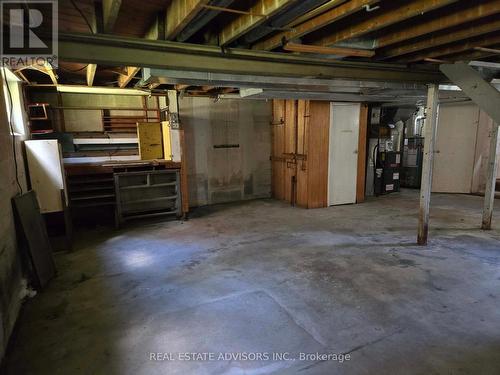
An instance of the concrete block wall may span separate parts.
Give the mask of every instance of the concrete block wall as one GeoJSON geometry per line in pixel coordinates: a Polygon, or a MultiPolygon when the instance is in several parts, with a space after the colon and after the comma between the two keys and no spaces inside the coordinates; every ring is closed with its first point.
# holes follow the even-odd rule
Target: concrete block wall
{"type": "Polygon", "coordinates": [[[188,97],[179,100],[179,112],[181,124],[185,132],[185,146],[188,171],[189,197],[191,206],[197,206],[264,197],[271,197],[271,165],[270,161],[271,147],[271,101],[257,100],[225,99],[215,102],[212,98],[188,97]]]}
{"type": "MultiPolygon", "coordinates": [[[[0,362],[3,357],[8,341],[19,313],[25,289],[24,285],[20,259],[17,249],[17,244],[11,200],[19,191],[15,179],[14,159],[12,149],[12,138],[8,124],[4,94],[4,90],[0,89],[0,216],[0,362]]],[[[18,174],[22,188],[26,193],[26,178],[24,172],[24,163],[21,148],[24,135],[16,135],[15,139],[17,152],[18,174]]],[[[4,85],[0,79],[0,88],[4,85]]]]}

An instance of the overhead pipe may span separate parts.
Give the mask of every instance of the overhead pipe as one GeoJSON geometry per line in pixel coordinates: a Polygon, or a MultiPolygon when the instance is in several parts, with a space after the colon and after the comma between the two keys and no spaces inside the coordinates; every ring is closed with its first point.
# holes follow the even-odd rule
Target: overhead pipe
{"type": "MultiPolygon", "coordinates": [[[[223,11],[219,9],[209,8],[203,8],[183,30],[179,34],[176,39],[179,42],[185,42],[190,38],[197,32],[209,23],[213,19],[223,11]]],[[[213,0],[208,4],[217,8],[223,8],[229,6],[235,0],[213,0]]]]}

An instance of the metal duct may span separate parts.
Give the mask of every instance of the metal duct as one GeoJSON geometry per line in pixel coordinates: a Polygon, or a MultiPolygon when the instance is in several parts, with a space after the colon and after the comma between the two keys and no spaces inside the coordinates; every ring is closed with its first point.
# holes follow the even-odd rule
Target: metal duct
{"type": "Polygon", "coordinates": [[[244,44],[251,44],[264,37],[277,29],[275,28],[282,28],[298,17],[327,2],[327,0],[303,0],[298,3],[294,3],[293,6],[286,9],[273,18],[272,20],[268,21],[254,29],[241,38],[241,42],[244,44]]]}
{"type": "MultiPolygon", "coordinates": [[[[221,11],[203,8],[193,19],[179,34],[176,38],[177,41],[182,42],[186,41],[218,15],[221,11]]],[[[211,5],[221,7],[228,7],[235,0],[213,0],[208,4],[211,5]]]]}

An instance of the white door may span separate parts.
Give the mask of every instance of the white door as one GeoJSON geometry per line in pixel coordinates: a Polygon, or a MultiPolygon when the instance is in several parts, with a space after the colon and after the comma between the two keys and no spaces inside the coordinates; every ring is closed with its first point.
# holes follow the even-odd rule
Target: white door
{"type": "Polygon", "coordinates": [[[329,149],[328,200],[328,205],[335,205],[355,203],[356,199],[357,165],[358,157],[358,149],[359,127],[360,103],[331,103],[330,116],[329,149]]]}

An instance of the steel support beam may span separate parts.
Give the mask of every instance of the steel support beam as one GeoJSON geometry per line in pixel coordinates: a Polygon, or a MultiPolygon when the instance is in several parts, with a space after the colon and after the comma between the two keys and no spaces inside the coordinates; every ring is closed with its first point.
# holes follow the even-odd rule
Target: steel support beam
{"type": "Polygon", "coordinates": [[[480,74],[473,68],[467,64],[462,62],[458,62],[454,64],[444,64],[440,65],[440,70],[455,84],[460,87],[465,94],[475,103],[491,117],[496,124],[500,124],[500,92],[493,86],[484,80],[480,74]]]}
{"type": "Polygon", "coordinates": [[[424,83],[445,81],[444,77],[438,70],[431,67],[416,69],[410,69],[405,65],[359,62],[336,61],[320,58],[294,56],[289,54],[240,49],[231,49],[223,50],[215,46],[198,45],[105,35],[73,34],[59,33],[59,58],[64,61],[68,61],[99,64],[114,66],[128,66],[200,71],[258,75],[265,76],[328,78],[341,78],[379,81],[424,83]]]}
{"type": "Polygon", "coordinates": [[[426,245],[428,240],[429,220],[430,203],[433,171],[433,164],[437,126],[438,108],[439,85],[431,84],[428,89],[427,104],[427,108],[425,130],[424,151],[422,175],[420,193],[420,199],[417,243],[420,245],[426,245]]]}
{"type": "Polygon", "coordinates": [[[496,179],[498,166],[499,140],[499,126],[495,123],[493,123],[491,134],[489,156],[487,168],[487,175],[483,213],[482,222],[482,230],[490,230],[491,226],[495,194],[496,179]]]}

